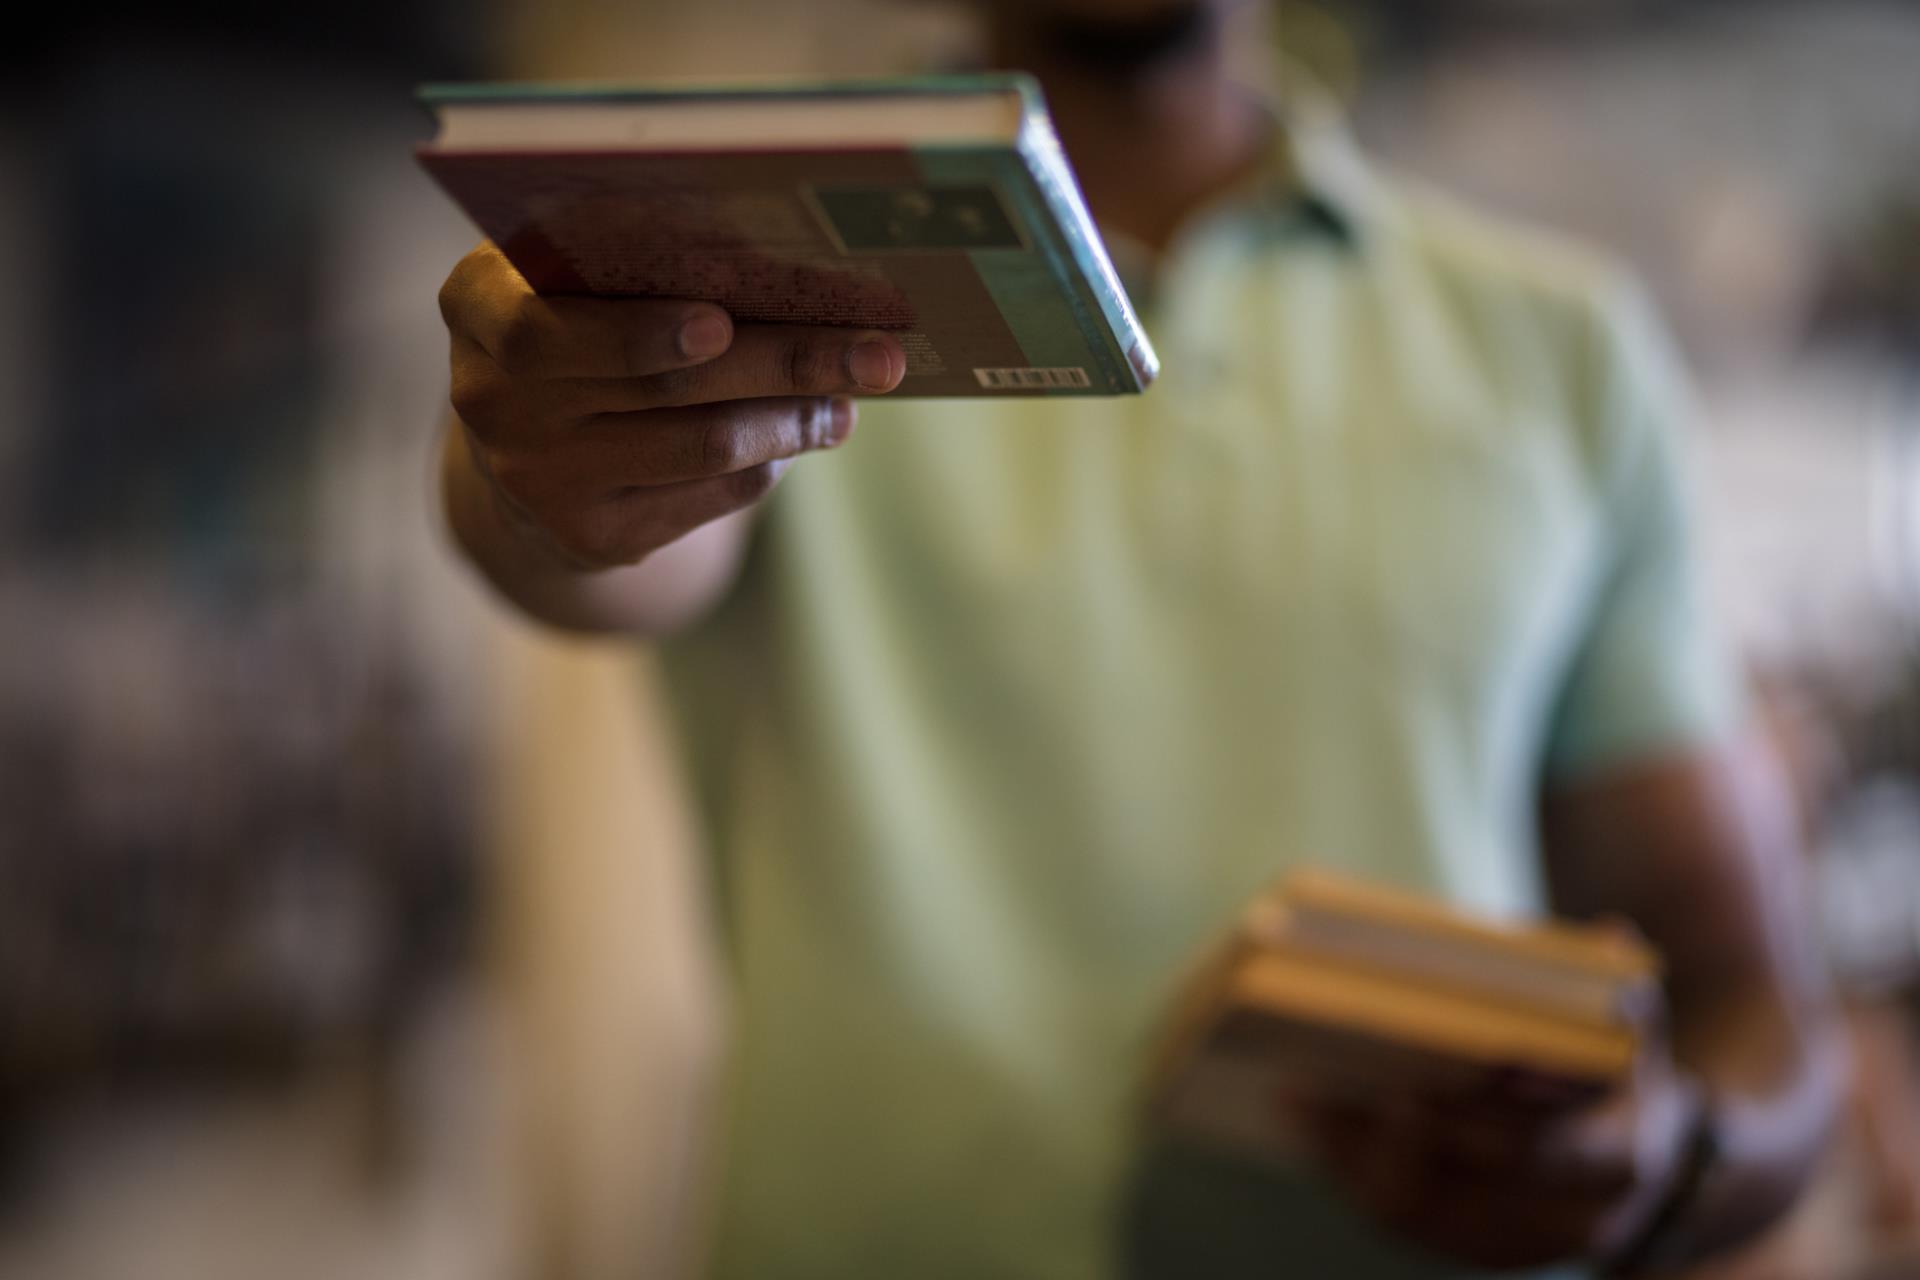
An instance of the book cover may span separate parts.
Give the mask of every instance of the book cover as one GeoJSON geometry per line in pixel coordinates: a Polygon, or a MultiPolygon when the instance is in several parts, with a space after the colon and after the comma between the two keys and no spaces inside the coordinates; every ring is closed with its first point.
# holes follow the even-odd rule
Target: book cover
{"type": "Polygon", "coordinates": [[[482,104],[537,111],[546,103],[649,104],[672,101],[726,106],[782,100],[801,113],[811,103],[871,100],[875,111],[906,99],[1000,92],[1018,98],[1018,127],[1007,136],[848,144],[812,143],[788,129],[770,143],[687,144],[656,136],[618,145],[421,146],[419,161],[540,293],[696,298],[717,303],[740,321],[889,329],[907,352],[907,373],[896,396],[1121,395],[1145,389],[1158,363],[1107,257],[1030,79],[1014,75],[855,84],[707,90],[579,89],[545,86],[437,86],[419,94],[431,109],[482,104]]]}

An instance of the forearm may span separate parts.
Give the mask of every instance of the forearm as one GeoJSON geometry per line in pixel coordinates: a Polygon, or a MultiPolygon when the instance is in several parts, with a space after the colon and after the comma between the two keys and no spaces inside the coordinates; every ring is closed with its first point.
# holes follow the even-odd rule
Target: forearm
{"type": "Polygon", "coordinates": [[[1545,818],[1549,871],[1556,909],[1575,916],[1622,916],[1640,927],[1665,957],[1672,1054],[1698,1083],[1713,1108],[1717,1155],[1676,1221],[1667,1256],[1706,1258],[1755,1237],[1788,1209],[1807,1181],[1835,1117],[1843,1076],[1837,1016],[1811,924],[1797,821],[1767,744],[1752,740],[1683,759],[1651,763],[1551,800],[1545,818]]]}
{"type": "Polygon", "coordinates": [[[1646,910],[1668,957],[1674,1055],[1701,1084],[1714,1109],[1719,1156],[1680,1226],[1680,1252],[1701,1258],[1733,1248],[1764,1231],[1790,1208],[1813,1172],[1838,1112],[1845,1072],[1838,1014],[1812,920],[1800,825],[1770,742],[1755,736],[1728,750],[1697,794],[1702,807],[1683,806],[1666,827],[1686,841],[1693,857],[1671,854],[1660,878],[1666,882],[1666,911],[1646,910]]]}
{"type": "Polygon", "coordinates": [[[738,572],[752,516],[744,512],[714,520],[632,566],[591,572],[572,567],[505,512],[468,452],[466,434],[454,420],[444,434],[440,471],[443,510],[451,537],[464,555],[497,592],[526,615],[550,626],[573,632],[657,636],[673,633],[697,620],[723,596],[738,572]]]}
{"type": "Polygon", "coordinates": [[[1787,1212],[1810,1179],[1836,1117],[1844,1078],[1844,1056],[1836,1019],[1822,1006],[1789,1008],[1774,989],[1725,992],[1711,1007],[1676,1016],[1674,1053],[1701,1086],[1713,1109],[1718,1155],[1679,1222],[1674,1243],[1677,1256],[1701,1260],[1725,1252],[1758,1236],[1787,1212]]]}

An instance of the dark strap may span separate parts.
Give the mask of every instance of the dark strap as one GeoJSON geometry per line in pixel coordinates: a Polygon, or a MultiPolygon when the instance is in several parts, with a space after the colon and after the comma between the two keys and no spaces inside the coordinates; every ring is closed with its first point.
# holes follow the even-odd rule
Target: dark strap
{"type": "Polygon", "coordinates": [[[1716,1111],[1705,1092],[1693,1092],[1692,1113],[1680,1165],[1659,1205],[1634,1237],[1600,1269],[1605,1277],[1627,1277],[1640,1275],[1663,1265],[1675,1265],[1685,1260],[1675,1255],[1677,1246],[1684,1242],[1675,1234],[1701,1197],[1705,1184],[1722,1157],[1716,1111]]]}

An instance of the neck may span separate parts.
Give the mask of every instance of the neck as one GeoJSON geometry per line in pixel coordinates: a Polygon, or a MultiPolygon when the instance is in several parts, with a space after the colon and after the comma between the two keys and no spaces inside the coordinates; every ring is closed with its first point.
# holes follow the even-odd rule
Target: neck
{"type": "Polygon", "coordinates": [[[1227,75],[1225,23],[1210,6],[1176,33],[1169,47],[1129,44],[1127,34],[1078,31],[1068,26],[1044,26],[1018,16],[1012,6],[998,9],[990,34],[994,65],[1023,68],[1040,80],[1054,121],[1092,211],[1103,225],[1161,250],[1189,215],[1258,164],[1270,123],[1256,101],[1227,75]],[[1090,53],[1075,44],[1090,38],[1100,45],[1090,53]]]}

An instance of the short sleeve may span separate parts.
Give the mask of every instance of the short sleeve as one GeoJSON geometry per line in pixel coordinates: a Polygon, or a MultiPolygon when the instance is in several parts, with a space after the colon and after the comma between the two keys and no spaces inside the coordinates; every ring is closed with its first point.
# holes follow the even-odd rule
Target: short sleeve
{"type": "Polygon", "coordinates": [[[1713,618],[1693,533],[1692,494],[1684,448],[1691,406],[1675,351],[1642,292],[1624,285],[1597,311],[1594,352],[1584,390],[1600,492],[1601,558],[1583,628],[1573,646],[1550,725],[1547,759],[1549,775],[1564,778],[1686,749],[1722,737],[1734,728],[1743,710],[1733,663],[1713,618]]]}

